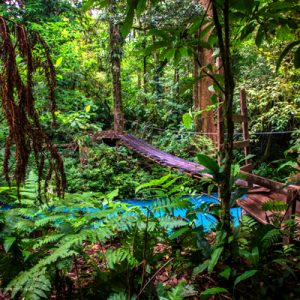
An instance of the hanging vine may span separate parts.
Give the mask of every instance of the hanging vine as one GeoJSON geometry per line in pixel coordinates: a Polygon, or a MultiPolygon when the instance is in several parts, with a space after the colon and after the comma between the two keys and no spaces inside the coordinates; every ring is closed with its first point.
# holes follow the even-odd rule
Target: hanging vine
{"type": "Polygon", "coordinates": [[[29,159],[32,152],[37,167],[38,179],[38,197],[41,202],[41,183],[44,176],[44,191],[46,191],[51,179],[54,178],[57,195],[61,197],[64,193],[66,184],[63,162],[57,150],[43,130],[39,121],[39,117],[35,109],[35,101],[33,93],[33,74],[37,68],[43,68],[49,92],[49,97],[50,107],[53,117],[56,107],[54,93],[56,83],[55,78],[55,70],[50,57],[49,49],[47,45],[38,34],[34,33],[30,34],[30,37],[23,26],[15,23],[10,24],[5,18],[0,16],[0,95],[2,102],[2,107],[9,130],[5,145],[5,150],[3,166],[3,174],[9,185],[11,181],[11,159],[13,155],[15,159],[14,176],[18,192],[22,183],[24,182],[29,159]],[[43,49],[44,55],[43,59],[33,57],[32,49],[38,44],[43,49]],[[26,67],[21,69],[17,62],[20,58],[26,67]]]}

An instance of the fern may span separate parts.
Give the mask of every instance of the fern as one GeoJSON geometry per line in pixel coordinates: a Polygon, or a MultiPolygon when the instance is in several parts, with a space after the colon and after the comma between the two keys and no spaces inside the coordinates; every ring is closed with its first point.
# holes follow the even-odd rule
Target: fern
{"type": "Polygon", "coordinates": [[[161,218],[160,219],[160,223],[161,227],[166,228],[164,229],[170,230],[182,227],[188,225],[188,221],[171,216],[165,216],[161,218]]]}
{"type": "MultiPolygon", "coordinates": [[[[128,300],[128,296],[123,292],[119,292],[121,293],[115,293],[109,296],[107,300],[128,300]]],[[[132,297],[131,300],[137,299],[136,298],[136,297],[132,297]]]]}
{"type": "Polygon", "coordinates": [[[71,217],[63,214],[59,214],[57,215],[53,215],[42,217],[41,218],[36,220],[34,224],[35,224],[36,228],[43,227],[47,225],[58,225],[63,222],[65,222],[69,220],[70,223],[71,221],[71,217]]]}
{"type": "Polygon", "coordinates": [[[183,298],[184,287],[184,283],[181,283],[176,286],[177,287],[172,288],[172,290],[167,293],[168,295],[168,299],[171,300],[183,300],[184,296],[183,298]]]}
{"type": "Polygon", "coordinates": [[[243,227],[243,228],[247,229],[246,228],[251,230],[252,229],[257,225],[257,221],[250,216],[248,215],[243,215],[242,218],[241,223],[243,227]]]}
{"type": "Polygon", "coordinates": [[[33,269],[23,272],[10,282],[6,289],[6,292],[11,291],[11,296],[14,297],[21,292],[24,299],[33,300],[37,300],[43,298],[48,298],[48,295],[51,289],[51,283],[48,277],[47,273],[46,268],[37,269],[39,268],[33,268],[33,269]]]}
{"type": "Polygon", "coordinates": [[[123,247],[121,247],[115,250],[109,249],[106,252],[106,258],[108,265],[111,269],[114,269],[116,265],[118,265],[125,261],[126,262],[132,267],[134,267],[138,262],[136,258],[131,254],[129,250],[123,247]]]}
{"type": "Polygon", "coordinates": [[[280,200],[273,200],[271,199],[262,204],[262,210],[264,211],[281,212],[285,212],[288,207],[288,205],[280,200]]]}
{"type": "Polygon", "coordinates": [[[60,239],[65,235],[61,233],[57,234],[56,233],[54,234],[50,234],[42,237],[37,240],[37,241],[32,247],[34,250],[50,243],[56,242],[60,240],[60,239]]]}
{"type": "Polygon", "coordinates": [[[280,229],[274,228],[270,230],[264,235],[264,236],[261,240],[263,248],[266,249],[267,249],[273,245],[277,242],[281,240],[282,240],[282,233],[280,229]]]}

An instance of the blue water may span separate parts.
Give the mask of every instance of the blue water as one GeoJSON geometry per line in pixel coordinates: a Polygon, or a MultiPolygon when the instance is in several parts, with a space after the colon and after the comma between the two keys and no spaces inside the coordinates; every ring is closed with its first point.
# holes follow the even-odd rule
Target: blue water
{"type": "MultiPolygon", "coordinates": [[[[215,227],[218,221],[211,215],[209,213],[197,212],[196,214],[196,218],[194,221],[196,226],[198,227],[202,225],[205,231],[208,231],[215,227]]],[[[216,199],[217,195],[215,193],[212,197],[205,195],[189,196],[189,201],[193,204],[193,208],[197,209],[204,204],[208,205],[211,204],[216,204],[220,202],[216,199]]],[[[156,200],[145,200],[135,199],[133,200],[122,200],[122,202],[134,206],[151,208],[156,200]]],[[[242,209],[238,207],[230,209],[231,214],[234,226],[238,226],[242,215],[242,209]]],[[[188,210],[184,209],[177,208],[173,210],[174,216],[178,217],[187,218],[187,211],[188,210]]],[[[159,211],[154,211],[154,217],[161,217],[161,212],[159,211]]]]}
{"type": "MultiPolygon", "coordinates": [[[[120,202],[125,203],[131,206],[137,206],[141,208],[146,214],[146,208],[149,208],[153,213],[155,217],[160,217],[167,213],[152,208],[156,200],[127,199],[128,200],[120,200],[120,202]]],[[[217,223],[216,219],[208,213],[202,212],[196,212],[196,218],[193,220],[196,227],[198,227],[202,225],[204,230],[208,231],[215,227],[217,223]]],[[[184,199],[188,199],[192,206],[192,210],[197,210],[200,206],[214,204],[219,203],[215,197],[218,195],[214,195],[211,197],[204,195],[197,195],[195,196],[188,196],[184,199]]],[[[62,208],[50,207],[49,210],[54,210],[58,212],[66,213],[70,213],[74,219],[76,212],[89,213],[97,212],[101,208],[92,208],[88,207],[84,208],[80,207],[75,207],[71,210],[68,208],[62,208]]],[[[230,210],[234,226],[238,226],[241,218],[242,209],[237,207],[230,210]]],[[[187,218],[187,209],[181,208],[176,208],[171,211],[175,217],[187,218]]],[[[9,206],[0,206],[0,210],[4,211],[10,208],[9,206]]],[[[44,217],[41,214],[40,217],[44,217]]]]}

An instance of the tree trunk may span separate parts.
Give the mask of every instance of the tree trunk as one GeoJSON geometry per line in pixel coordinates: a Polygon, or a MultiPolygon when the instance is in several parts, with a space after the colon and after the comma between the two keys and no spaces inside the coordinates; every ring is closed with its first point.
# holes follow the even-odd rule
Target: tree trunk
{"type": "MultiPolygon", "coordinates": [[[[196,111],[207,109],[206,108],[211,105],[210,97],[213,94],[208,89],[213,83],[212,79],[207,76],[202,72],[198,71],[201,67],[209,64],[214,64],[213,55],[213,50],[200,47],[196,50],[196,55],[194,61],[194,78],[197,80],[194,86],[193,91],[193,106],[196,111]],[[204,75],[201,79],[197,79],[200,75],[204,75]]],[[[203,132],[216,143],[216,128],[214,118],[214,110],[210,110],[204,112],[195,119],[195,128],[196,132],[203,132]]],[[[208,17],[212,17],[212,11],[210,3],[210,0],[198,0],[203,7],[208,17]]],[[[200,31],[204,29],[206,25],[205,25],[200,28],[200,31]]],[[[207,40],[210,34],[209,32],[205,38],[207,40]]]]}
{"type": "Polygon", "coordinates": [[[122,132],[124,129],[124,123],[123,108],[122,100],[121,77],[121,49],[122,47],[121,42],[121,38],[119,24],[116,23],[112,16],[113,16],[115,9],[115,0],[110,0],[109,4],[110,18],[109,24],[110,38],[111,62],[112,81],[113,87],[114,116],[114,132],[122,132]]]}
{"type": "Polygon", "coordinates": [[[223,230],[227,233],[227,238],[225,244],[229,249],[229,243],[228,239],[231,234],[231,222],[230,210],[231,188],[230,182],[233,146],[233,137],[234,125],[232,116],[234,83],[231,63],[230,44],[229,17],[229,0],[224,0],[223,14],[224,24],[224,28],[223,30],[219,20],[219,14],[216,6],[213,3],[213,17],[216,28],[221,57],[223,65],[224,75],[224,91],[223,114],[225,133],[223,158],[224,164],[223,180],[221,181],[220,194],[222,210],[222,215],[221,217],[223,230]]]}

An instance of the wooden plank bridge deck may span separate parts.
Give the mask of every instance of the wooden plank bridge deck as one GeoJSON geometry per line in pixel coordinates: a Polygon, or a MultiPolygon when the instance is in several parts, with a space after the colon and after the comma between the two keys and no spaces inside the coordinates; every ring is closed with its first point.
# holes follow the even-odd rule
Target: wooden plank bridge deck
{"type": "MultiPolygon", "coordinates": [[[[270,222],[271,217],[271,213],[262,210],[262,205],[269,200],[279,200],[287,204],[289,208],[283,217],[287,218],[296,213],[299,214],[300,210],[299,197],[300,187],[293,185],[286,186],[282,183],[278,182],[252,174],[245,171],[240,171],[244,179],[237,182],[237,184],[245,186],[253,186],[249,189],[248,187],[247,198],[242,198],[237,201],[238,205],[257,220],[262,223],[266,224],[270,222]]],[[[142,140],[131,134],[117,134],[113,131],[102,131],[92,136],[92,140],[95,142],[99,140],[114,140],[142,156],[158,164],[181,172],[195,178],[210,177],[211,175],[204,173],[205,167],[197,163],[188,161],[158,149],[142,140]]]]}

